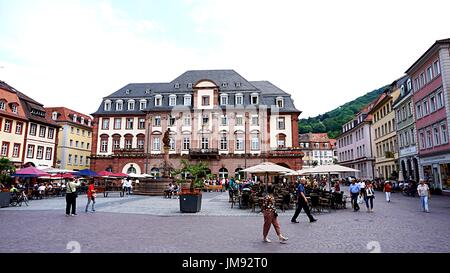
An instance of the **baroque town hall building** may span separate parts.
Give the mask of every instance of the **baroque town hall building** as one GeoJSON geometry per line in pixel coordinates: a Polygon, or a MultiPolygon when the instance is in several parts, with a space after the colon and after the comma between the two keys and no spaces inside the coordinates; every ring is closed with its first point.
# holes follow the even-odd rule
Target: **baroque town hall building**
{"type": "Polygon", "coordinates": [[[101,105],[93,115],[94,119],[91,162],[91,169],[98,171],[106,170],[114,172],[133,173],[150,173],[158,177],[162,173],[163,159],[163,135],[170,128],[170,163],[173,168],[180,168],[182,158],[192,162],[204,161],[208,163],[211,173],[221,177],[242,177],[241,170],[265,161],[273,162],[295,170],[301,169],[303,154],[298,146],[298,118],[301,112],[296,109],[290,95],[267,81],[248,81],[233,70],[201,70],[186,72],[169,83],[143,83],[129,84],[103,99],[101,105]]]}

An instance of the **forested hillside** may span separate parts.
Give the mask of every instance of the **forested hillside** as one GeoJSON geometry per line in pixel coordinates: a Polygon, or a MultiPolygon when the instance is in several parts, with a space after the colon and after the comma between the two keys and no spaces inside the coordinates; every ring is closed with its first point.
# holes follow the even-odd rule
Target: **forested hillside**
{"type": "Polygon", "coordinates": [[[343,124],[351,120],[357,112],[358,112],[362,109],[368,104],[379,96],[388,86],[384,86],[380,88],[372,91],[331,111],[324,113],[326,114],[319,115],[315,117],[304,119],[300,119],[299,124],[299,133],[328,133],[329,138],[336,138],[340,134],[343,124]]]}

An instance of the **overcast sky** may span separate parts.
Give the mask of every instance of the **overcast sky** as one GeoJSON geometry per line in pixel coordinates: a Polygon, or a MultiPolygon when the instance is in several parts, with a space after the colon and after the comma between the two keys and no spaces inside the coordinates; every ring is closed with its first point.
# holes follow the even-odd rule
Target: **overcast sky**
{"type": "Polygon", "coordinates": [[[226,0],[120,0],[82,1],[44,0],[0,0],[0,79],[47,106],[63,106],[88,114],[95,112],[103,98],[129,83],[140,82],[169,82],[187,70],[202,69],[234,69],[249,81],[268,80],[292,95],[296,107],[303,112],[300,117],[304,118],[323,113],[368,92],[390,83],[401,76],[417,58],[437,40],[450,37],[449,19],[450,0],[407,1],[379,0],[375,1],[327,0],[302,1],[226,0]]]}

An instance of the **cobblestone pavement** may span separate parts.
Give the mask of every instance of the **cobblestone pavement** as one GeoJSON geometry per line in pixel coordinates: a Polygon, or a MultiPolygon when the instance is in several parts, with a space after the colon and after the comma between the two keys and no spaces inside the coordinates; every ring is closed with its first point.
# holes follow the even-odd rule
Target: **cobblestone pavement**
{"type": "Polygon", "coordinates": [[[79,244],[81,252],[104,252],[108,253],[141,252],[163,253],[182,252],[244,253],[309,252],[317,253],[326,252],[340,253],[355,252],[361,253],[374,251],[389,252],[450,252],[450,197],[442,196],[433,196],[430,202],[431,213],[421,213],[419,206],[419,198],[405,197],[398,193],[392,194],[390,203],[385,202],[383,193],[377,192],[374,206],[376,212],[368,214],[363,206],[360,212],[353,212],[351,208],[314,214],[320,221],[310,224],[303,212],[299,217],[300,224],[289,223],[294,210],[289,210],[280,214],[279,220],[283,231],[289,238],[288,244],[278,244],[273,227],[270,233],[273,243],[262,243],[262,228],[263,218],[260,213],[230,207],[227,193],[204,193],[202,203],[202,212],[194,214],[183,214],[179,212],[179,201],[175,199],[165,199],[161,197],[145,197],[141,196],[97,198],[97,213],[83,213],[86,196],[78,197],[78,217],[64,217],[65,198],[57,198],[31,201],[29,207],[10,207],[0,209],[0,229],[4,231],[0,233],[0,252],[71,252],[71,246],[79,244]]]}

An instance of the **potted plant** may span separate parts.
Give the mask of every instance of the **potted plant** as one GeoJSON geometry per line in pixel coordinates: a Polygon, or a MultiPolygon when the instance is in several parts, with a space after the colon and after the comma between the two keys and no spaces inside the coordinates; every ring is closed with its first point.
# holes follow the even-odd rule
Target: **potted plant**
{"type": "Polygon", "coordinates": [[[182,168],[176,171],[176,174],[185,173],[189,173],[191,182],[190,183],[189,188],[185,187],[188,180],[178,180],[181,184],[180,205],[180,212],[188,212],[192,213],[199,212],[201,209],[202,189],[204,185],[203,180],[206,176],[209,169],[207,164],[203,162],[199,162],[195,164],[192,164],[185,160],[181,160],[182,168]]]}

